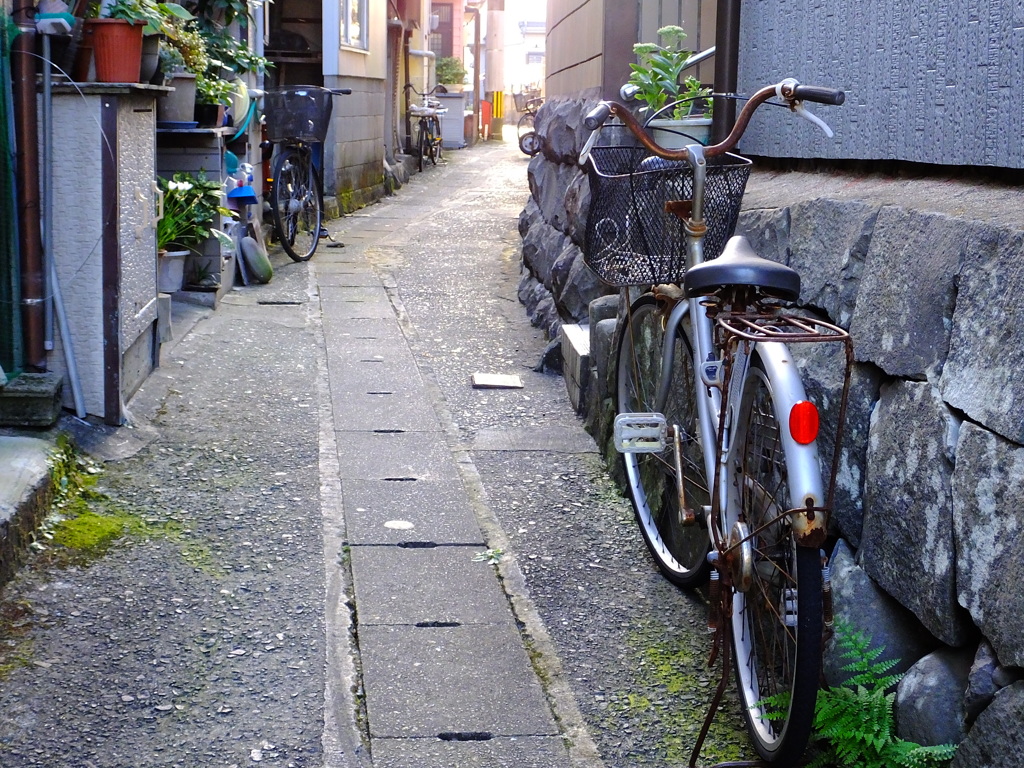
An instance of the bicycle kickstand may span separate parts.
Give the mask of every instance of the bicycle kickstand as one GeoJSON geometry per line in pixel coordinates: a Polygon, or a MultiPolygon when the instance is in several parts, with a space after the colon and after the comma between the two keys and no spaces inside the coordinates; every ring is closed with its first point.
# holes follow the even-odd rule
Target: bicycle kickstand
{"type": "MultiPolygon", "coordinates": [[[[728,597],[731,593],[730,585],[721,581],[728,581],[728,574],[724,580],[719,579],[718,562],[713,564],[709,598],[709,613],[708,628],[713,634],[712,648],[708,661],[708,666],[713,667],[717,659],[721,665],[721,674],[700,732],[692,750],[688,768],[698,768],[698,760],[710,727],[716,716],[730,679],[731,621],[731,601],[728,597]]],[[[767,763],[759,761],[729,761],[716,763],[708,768],[768,768],[767,763]]]]}

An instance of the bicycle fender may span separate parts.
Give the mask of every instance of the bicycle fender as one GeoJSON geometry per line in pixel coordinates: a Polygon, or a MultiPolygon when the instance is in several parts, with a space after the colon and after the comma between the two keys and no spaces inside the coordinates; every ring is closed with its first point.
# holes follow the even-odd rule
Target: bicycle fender
{"type": "Polygon", "coordinates": [[[788,430],[790,412],[797,403],[808,399],[795,362],[784,344],[773,342],[757,344],[757,352],[770,382],[778,421],[783,427],[781,436],[786,457],[789,477],[790,503],[795,510],[792,516],[793,530],[799,544],[809,546],[820,546],[826,535],[827,515],[822,512],[825,501],[817,441],[804,445],[797,443],[788,430]]]}

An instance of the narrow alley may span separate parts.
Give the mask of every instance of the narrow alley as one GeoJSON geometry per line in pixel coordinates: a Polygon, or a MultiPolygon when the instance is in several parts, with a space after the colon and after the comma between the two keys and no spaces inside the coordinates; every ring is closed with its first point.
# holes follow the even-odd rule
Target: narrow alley
{"type": "MultiPolygon", "coordinates": [[[[86,446],[106,460],[96,505],[130,522],[131,536],[85,561],[58,561],[42,552],[3,593],[0,632],[11,650],[0,686],[0,763],[6,767],[250,766],[442,768],[465,766],[624,768],[685,764],[715,680],[706,666],[705,607],[662,580],[645,551],[628,502],[619,495],[592,440],[572,410],[561,376],[535,371],[548,342],[519,305],[519,214],[527,200],[527,160],[512,143],[490,142],[454,153],[378,204],[329,224],[332,237],[307,264],[277,258],[272,283],[234,291],[216,312],[185,308],[175,319],[176,342],[131,405],[133,425],[86,446]],[[474,388],[477,373],[519,377],[522,388],[474,388]]],[[[722,758],[749,755],[732,701],[715,723],[706,755],[722,758]]]]}

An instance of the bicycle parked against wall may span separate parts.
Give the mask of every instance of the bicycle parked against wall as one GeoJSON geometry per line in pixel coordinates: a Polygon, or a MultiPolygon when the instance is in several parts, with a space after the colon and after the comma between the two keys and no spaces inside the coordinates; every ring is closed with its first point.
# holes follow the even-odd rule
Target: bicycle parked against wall
{"type": "Polygon", "coordinates": [[[314,254],[322,235],[323,203],[322,180],[314,162],[314,145],[324,143],[332,111],[334,94],[351,94],[351,89],[330,89],[317,86],[296,85],[269,89],[265,95],[265,126],[268,140],[279,145],[273,160],[269,189],[271,215],[276,238],[294,261],[307,261],[314,254]]]}
{"type": "Polygon", "coordinates": [[[420,92],[410,83],[405,85],[405,89],[411,90],[422,98],[422,104],[410,104],[409,111],[412,116],[418,118],[418,123],[416,139],[416,149],[418,157],[419,171],[423,172],[427,158],[434,166],[441,159],[442,151],[442,140],[440,120],[440,116],[448,111],[439,100],[431,98],[435,93],[447,93],[447,89],[442,85],[438,84],[426,93],[420,92]]]}
{"type": "Polygon", "coordinates": [[[535,121],[537,113],[544,100],[540,97],[525,93],[513,93],[516,110],[523,113],[517,124],[518,143],[521,151],[531,157],[537,154],[541,149],[541,140],[535,130],[535,121]]]}
{"type": "Polygon", "coordinates": [[[803,107],[805,101],[842,105],[843,91],[802,85],[792,79],[761,89],[748,100],[728,137],[718,145],[671,150],[660,148],[624,105],[605,101],[585,119],[591,135],[581,155],[592,183],[585,252],[586,263],[607,283],[624,288],[633,300],[619,326],[615,442],[623,457],[630,494],[642,535],[662,574],[685,589],[708,586],[713,662],[720,657],[722,674],[689,764],[694,767],[728,682],[731,649],[734,653],[741,708],[756,750],[765,762],[794,765],[806,749],[814,713],[825,627],[832,622],[827,568],[822,551],[833,497],[842,430],[836,429],[829,484],[824,484],[818,458],[819,411],[809,399],[787,344],[835,341],[846,346],[846,374],[837,418],[843,423],[848,395],[853,345],[844,329],[785,308],[799,296],[800,276],[790,267],[759,257],[744,237],[732,237],[751,163],[732,153],[756,109],[773,97],[830,131],[803,107]],[[594,146],[600,127],[610,115],[617,115],[639,140],[640,146],[594,146]]]}

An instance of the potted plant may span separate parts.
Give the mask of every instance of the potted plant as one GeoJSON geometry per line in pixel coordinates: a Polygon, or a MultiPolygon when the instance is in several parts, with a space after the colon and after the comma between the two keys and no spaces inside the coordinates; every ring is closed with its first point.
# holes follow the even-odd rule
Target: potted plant
{"type": "Polygon", "coordinates": [[[196,74],[196,94],[195,117],[200,127],[221,127],[224,123],[225,108],[230,105],[235,91],[234,83],[209,74],[196,74]]]}
{"type": "Polygon", "coordinates": [[[448,90],[457,91],[463,86],[467,71],[461,61],[455,57],[444,57],[436,61],[436,80],[438,84],[442,84],[448,86],[448,90]]]}
{"type": "Polygon", "coordinates": [[[215,236],[222,244],[234,247],[229,236],[214,225],[217,214],[230,216],[231,212],[222,205],[222,184],[207,179],[204,173],[196,175],[180,171],[169,180],[158,176],[158,186],[162,193],[162,202],[156,230],[158,254],[158,289],[162,292],[173,292],[181,289],[186,258],[191,254],[201,256],[203,246],[210,236],[215,236]]]}
{"type": "Polygon", "coordinates": [[[107,8],[103,17],[86,19],[87,35],[91,41],[94,59],[96,80],[100,82],[139,82],[141,63],[143,31],[148,21],[149,5],[146,0],[118,0],[107,8]]]}
{"type": "Polygon", "coordinates": [[[696,77],[690,76],[680,81],[680,77],[693,53],[681,47],[687,35],[681,27],[670,25],[659,29],[658,34],[664,45],[652,43],[637,43],[633,48],[639,63],[629,64],[632,71],[628,83],[636,87],[635,98],[645,104],[643,111],[649,126],[654,129],[656,141],[668,147],[682,146],[695,140],[706,143],[710,135],[711,117],[711,89],[704,87],[696,77]]]}

